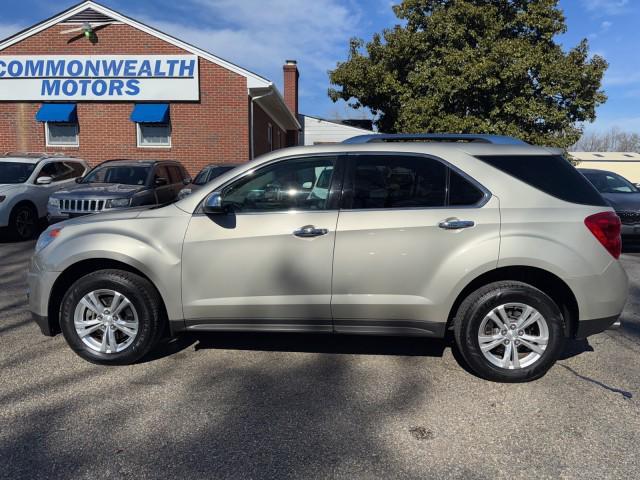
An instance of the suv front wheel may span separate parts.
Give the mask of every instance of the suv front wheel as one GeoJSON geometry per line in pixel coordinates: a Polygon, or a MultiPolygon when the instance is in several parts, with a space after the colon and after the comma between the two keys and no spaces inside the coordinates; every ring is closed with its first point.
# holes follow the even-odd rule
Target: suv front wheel
{"type": "Polygon", "coordinates": [[[134,363],[150,351],[158,342],[163,332],[163,321],[159,294],[148,280],[131,272],[116,270],[101,270],[89,274],[76,281],[65,294],[62,302],[60,320],[61,329],[68,344],[79,356],[93,363],[108,365],[122,365],[134,363]]]}
{"type": "Polygon", "coordinates": [[[548,295],[532,286],[521,282],[511,281],[503,281],[489,284],[475,291],[464,300],[457,312],[455,323],[455,340],[460,352],[473,371],[480,376],[490,380],[504,382],[522,382],[537,379],[544,375],[555,362],[560,354],[564,343],[562,317],[557,305],[548,295]]]}

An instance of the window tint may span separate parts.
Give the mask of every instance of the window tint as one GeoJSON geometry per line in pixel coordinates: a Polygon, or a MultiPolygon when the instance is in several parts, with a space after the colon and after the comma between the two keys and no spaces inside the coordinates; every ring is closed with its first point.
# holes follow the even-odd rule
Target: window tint
{"type": "Polygon", "coordinates": [[[166,166],[157,166],[154,172],[154,182],[159,179],[163,178],[167,180],[167,182],[170,182],[170,178],[169,173],[166,166]]]}
{"type": "Polygon", "coordinates": [[[355,166],[352,179],[353,191],[352,208],[357,209],[384,208],[439,207],[445,206],[446,177],[447,167],[440,162],[429,158],[415,156],[385,155],[375,156],[362,156],[355,158],[355,166]]]}
{"type": "Polygon", "coordinates": [[[47,177],[51,177],[53,182],[61,181],[70,179],[74,177],[73,173],[73,169],[68,165],[62,162],[52,162],[43,166],[37,177],[38,178],[47,177]]]}
{"type": "Polygon", "coordinates": [[[449,205],[454,206],[469,206],[474,205],[481,201],[485,194],[468,180],[454,170],[450,170],[449,191],[449,205]]]}
{"type": "Polygon", "coordinates": [[[478,156],[479,159],[500,170],[544,192],[562,200],[579,204],[602,206],[608,206],[598,192],[583,175],[578,172],[564,157],[556,155],[527,155],[513,156],[505,155],[503,156],[478,156]]]}
{"type": "Polygon", "coordinates": [[[81,176],[84,174],[85,168],[83,165],[78,162],[65,162],[65,165],[72,169],[73,172],[72,177],[73,178],[81,176]]]}
{"type": "Polygon", "coordinates": [[[225,189],[223,193],[223,204],[232,208],[237,212],[269,212],[293,210],[326,210],[329,193],[329,188],[319,185],[319,181],[328,171],[330,176],[334,172],[335,157],[315,157],[313,158],[287,160],[263,168],[239,180],[225,189]]]}
{"type": "Polygon", "coordinates": [[[180,170],[177,166],[168,166],[167,169],[169,173],[170,177],[170,182],[171,184],[175,184],[182,183],[183,181],[183,177],[180,170]]]}

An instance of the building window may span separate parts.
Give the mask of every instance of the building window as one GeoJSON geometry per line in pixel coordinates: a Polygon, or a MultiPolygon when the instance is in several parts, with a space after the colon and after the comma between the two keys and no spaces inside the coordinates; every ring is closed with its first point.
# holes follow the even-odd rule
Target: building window
{"type": "Polygon", "coordinates": [[[138,147],[171,147],[171,125],[168,123],[164,124],[158,123],[137,123],[137,141],[138,147]]]}
{"type": "Polygon", "coordinates": [[[267,135],[268,151],[273,151],[273,128],[272,124],[268,123],[267,135]]]}
{"type": "Polygon", "coordinates": [[[46,146],[79,146],[79,127],[77,123],[47,122],[45,122],[46,146]]]}

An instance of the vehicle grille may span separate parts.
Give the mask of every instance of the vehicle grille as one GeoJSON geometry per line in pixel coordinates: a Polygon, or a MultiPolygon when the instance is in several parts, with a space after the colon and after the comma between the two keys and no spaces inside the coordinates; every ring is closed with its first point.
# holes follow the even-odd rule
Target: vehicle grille
{"type": "Polygon", "coordinates": [[[640,223],[640,211],[617,211],[616,214],[620,217],[622,224],[636,224],[640,223]]]}
{"type": "Polygon", "coordinates": [[[60,210],[64,213],[87,213],[100,212],[105,208],[106,200],[100,199],[60,199],[60,210]]]}

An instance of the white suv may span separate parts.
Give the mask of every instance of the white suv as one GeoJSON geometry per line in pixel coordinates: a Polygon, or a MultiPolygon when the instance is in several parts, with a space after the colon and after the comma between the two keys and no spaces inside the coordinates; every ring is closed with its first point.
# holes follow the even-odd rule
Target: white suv
{"type": "Polygon", "coordinates": [[[160,208],[138,208],[73,220],[52,227],[40,236],[29,274],[30,308],[44,334],[54,334],[61,329],[69,345],[86,360],[106,364],[126,364],[138,360],[156,345],[166,326],[173,335],[186,331],[281,331],[444,337],[450,331],[470,368],[487,379],[522,382],[542,376],[561,354],[565,338],[581,338],[604,330],[616,321],[627,299],[627,277],[620,263],[620,221],[593,186],[556,150],[530,146],[505,137],[447,136],[409,138],[380,136],[354,140],[349,144],[282,149],[228,172],[177,203],[160,208]]]}
{"type": "Polygon", "coordinates": [[[0,227],[9,227],[12,234],[21,240],[32,239],[37,232],[39,220],[45,218],[47,213],[47,203],[50,195],[57,190],[75,181],[76,177],[81,177],[90,169],[84,160],[63,156],[48,154],[31,154],[13,153],[0,157],[0,227]]]}

